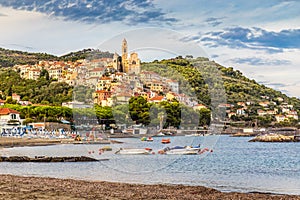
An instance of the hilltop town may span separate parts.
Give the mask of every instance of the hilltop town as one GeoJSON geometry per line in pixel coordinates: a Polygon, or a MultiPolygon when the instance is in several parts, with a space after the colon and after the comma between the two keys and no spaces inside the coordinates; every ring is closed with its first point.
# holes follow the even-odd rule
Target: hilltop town
{"type": "MultiPolygon", "coordinates": [[[[77,108],[90,108],[96,105],[103,108],[110,108],[114,106],[127,104],[133,98],[142,97],[149,104],[159,104],[163,102],[171,102],[175,101],[179,104],[191,108],[194,112],[202,114],[209,112],[211,108],[207,99],[195,98],[195,96],[189,96],[185,90],[181,87],[182,81],[160,73],[147,68],[147,65],[143,65],[137,53],[129,51],[128,45],[125,38],[121,45],[121,55],[115,53],[110,57],[95,58],[92,54],[86,58],[70,61],[41,60],[34,64],[16,64],[12,68],[22,79],[38,81],[42,77],[46,80],[50,80],[55,83],[63,83],[74,89],[71,101],[62,102],[60,106],[72,109],[77,108]],[[91,95],[85,95],[86,91],[90,91],[91,95]],[[76,88],[81,88],[81,90],[76,90],[76,88]],[[80,96],[85,98],[77,98],[80,96]]],[[[255,127],[260,126],[294,126],[298,124],[299,104],[281,93],[275,93],[270,90],[262,87],[255,97],[241,98],[232,99],[229,95],[228,102],[219,104],[218,107],[224,109],[226,113],[225,121],[230,122],[244,122],[241,126],[250,126],[255,127]],[[264,93],[265,89],[269,93],[264,93]]],[[[0,103],[5,108],[1,108],[1,126],[9,125],[8,121],[15,120],[23,120],[19,117],[20,112],[10,108],[6,110],[5,105],[16,103],[22,106],[38,106],[43,103],[37,102],[32,103],[31,100],[11,90],[11,97],[7,92],[1,91],[0,93],[3,98],[0,103]]],[[[226,81],[224,84],[226,90],[229,94],[234,92],[245,96],[245,88],[239,88],[233,83],[242,77],[243,81],[258,87],[256,83],[243,77],[241,73],[230,68],[221,67],[215,63],[207,59],[201,58],[205,64],[216,65],[223,73],[222,78],[226,81]]],[[[169,60],[163,60],[160,64],[177,64],[184,67],[189,65],[186,59],[180,57],[169,60]]],[[[207,120],[201,125],[208,125],[211,120],[207,120]]],[[[71,120],[72,116],[68,115],[60,118],[67,118],[71,120]]],[[[35,121],[42,118],[35,117],[35,121]]],[[[197,95],[201,93],[194,90],[197,95]]],[[[198,87],[199,92],[202,86],[198,87]]],[[[192,81],[197,82],[197,78],[192,81]]]]}

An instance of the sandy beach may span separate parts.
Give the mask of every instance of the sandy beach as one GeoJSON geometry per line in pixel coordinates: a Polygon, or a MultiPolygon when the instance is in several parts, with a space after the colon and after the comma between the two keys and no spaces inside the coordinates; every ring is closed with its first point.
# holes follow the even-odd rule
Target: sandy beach
{"type": "Polygon", "coordinates": [[[278,200],[300,200],[300,196],[263,194],[253,193],[238,193],[234,192],[228,193],[221,192],[216,190],[200,186],[165,185],[152,185],[132,184],[122,183],[100,182],[95,182],[79,180],[49,178],[31,177],[24,177],[8,175],[0,175],[0,199],[64,199],[62,200],[71,199],[105,199],[109,200],[122,199],[128,199],[132,200],[139,199],[178,199],[183,200],[200,199],[213,200],[217,199],[228,200],[240,199],[247,200],[253,200],[262,199],[267,200],[271,199],[278,200]]]}
{"type": "Polygon", "coordinates": [[[30,146],[37,146],[48,145],[61,144],[62,140],[58,139],[51,139],[33,138],[20,138],[4,137],[0,137],[0,148],[3,147],[5,148],[10,147],[30,146]]]}
{"type": "Polygon", "coordinates": [[[74,139],[57,139],[37,138],[20,138],[4,137],[0,137],[0,148],[20,147],[25,146],[44,146],[48,145],[65,144],[102,144],[119,143],[119,142],[114,140],[108,141],[109,140],[93,141],[74,141],[74,139]]]}

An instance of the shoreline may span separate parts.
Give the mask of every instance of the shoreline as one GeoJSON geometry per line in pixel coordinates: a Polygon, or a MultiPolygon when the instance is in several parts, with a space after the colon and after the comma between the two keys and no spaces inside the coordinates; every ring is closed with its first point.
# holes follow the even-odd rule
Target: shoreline
{"type": "Polygon", "coordinates": [[[63,144],[72,144],[76,145],[87,144],[105,144],[118,143],[120,142],[114,140],[108,141],[110,140],[94,141],[74,141],[74,139],[58,139],[30,138],[16,138],[4,137],[0,137],[0,149],[3,148],[23,147],[24,147],[45,146],[63,144]]]}
{"type": "Polygon", "coordinates": [[[300,200],[300,196],[292,195],[263,193],[253,192],[249,193],[229,192],[221,192],[215,189],[199,186],[170,185],[162,184],[149,185],[100,181],[92,181],[69,179],[63,179],[43,177],[31,177],[8,175],[0,174],[0,189],[1,199],[81,199],[150,199],[205,199],[209,200],[218,199],[232,200],[237,199],[245,199],[254,200],[258,199],[273,200],[300,200]]]}

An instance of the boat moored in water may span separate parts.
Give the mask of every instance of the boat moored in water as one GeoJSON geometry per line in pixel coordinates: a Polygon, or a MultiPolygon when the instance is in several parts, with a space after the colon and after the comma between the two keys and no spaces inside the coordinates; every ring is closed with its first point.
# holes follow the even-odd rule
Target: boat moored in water
{"type": "Polygon", "coordinates": [[[174,147],[167,147],[163,149],[158,152],[160,154],[166,154],[183,155],[194,155],[199,154],[200,150],[200,146],[193,147],[191,146],[176,146],[174,147]]]}
{"type": "Polygon", "coordinates": [[[120,148],[119,150],[115,152],[115,154],[126,155],[147,155],[152,153],[152,149],[150,148],[120,148]]]}
{"type": "Polygon", "coordinates": [[[163,139],[162,138],[161,143],[165,144],[169,144],[171,142],[169,138],[165,138],[167,139],[163,139]]]}
{"type": "Polygon", "coordinates": [[[151,137],[143,137],[142,136],[141,141],[153,142],[153,138],[151,137]]]}

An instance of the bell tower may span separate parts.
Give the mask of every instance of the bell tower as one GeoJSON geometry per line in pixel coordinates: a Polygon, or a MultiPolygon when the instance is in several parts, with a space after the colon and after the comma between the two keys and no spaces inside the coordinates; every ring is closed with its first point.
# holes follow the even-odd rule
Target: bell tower
{"type": "Polygon", "coordinates": [[[126,39],[124,37],[122,44],[122,59],[123,57],[125,61],[126,60],[128,56],[128,47],[126,39]]]}
{"type": "Polygon", "coordinates": [[[122,42],[122,65],[124,72],[128,72],[128,47],[126,39],[124,38],[122,42]]]}

